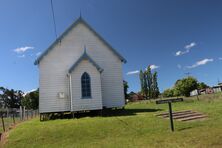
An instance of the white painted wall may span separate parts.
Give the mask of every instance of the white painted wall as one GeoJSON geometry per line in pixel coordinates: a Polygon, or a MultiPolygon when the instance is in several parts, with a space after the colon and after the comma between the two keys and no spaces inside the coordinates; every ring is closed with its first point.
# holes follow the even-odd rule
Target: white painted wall
{"type": "Polygon", "coordinates": [[[196,89],[190,92],[190,96],[197,96],[198,94],[198,90],[196,89]]]}
{"type": "Polygon", "coordinates": [[[213,88],[215,94],[216,93],[221,92],[222,91],[221,87],[215,87],[217,88],[213,88]]]}
{"type": "MultiPolygon", "coordinates": [[[[62,39],[61,43],[59,43],[50,51],[48,53],[41,61],[39,65],[40,77],[40,103],[39,107],[40,113],[49,112],[70,111],[70,103],[69,90],[68,83],[69,85],[69,80],[67,76],[68,70],[73,64],[83,53],[84,46],[86,45],[87,53],[100,67],[104,69],[103,73],[101,75],[101,84],[102,94],[103,106],[110,107],[120,107],[125,105],[124,98],[122,72],[122,63],[118,57],[90,30],[83,24],[81,23],[75,27],[62,39]],[[63,99],[58,99],[58,92],[65,92],[67,98],[63,99]]],[[[75,83],[72,84],[75,85],[75,83]]]]}

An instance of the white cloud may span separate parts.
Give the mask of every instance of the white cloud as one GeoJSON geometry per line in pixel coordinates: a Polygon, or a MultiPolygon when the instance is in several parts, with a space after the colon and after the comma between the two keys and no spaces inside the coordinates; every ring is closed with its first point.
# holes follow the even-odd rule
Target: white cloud
{"type": "Polygon", "coordinates": [[[222,60],[222,57],[217,58],[220,60],[222,60]]]}
{"type": "Polygon", "coordinates": [[[27,94],[37,90],[38,89],[31,89],[31,90],[24,92],[23,96],[25,96],[27,94]]]}
{"type": "Polygon", "coordinates": [[[199,66],[204,65],[210,62],[213,62],[215,60],[211,59],[206,59],[208,58],[198,61],[194,64],[190,66],[185,67],[190,69],[191,68],[195,68],[199,66]]]}
{"type": "Polygon", "coordinates": [[[27,50],[34,49],[34,47],[26,46],[27,47],[22,47],[14,49],[14,52],[19,53],[23,53],[27,51],[27,50]]]}
{"type": "Polygon", "coordinates": [[[184,47],[185,49],[189,49],[188,50],[197,45],[195,42],[193,42],[189,44],[184,47]]]}
{"type": "Polygon", "coordinates": [[[23,54],[24,55],[20,55],[17,57],[21,58],[23,58],[27,57],[23,54]]]}
{"type": "Polygon", "coordinates": [[[41,55],[42,52],[39,52],[37,53],[36,54],[37,57],[41,55]]]}
{"type": "Polygon", "coordinates": [[[180,51],[180,50],[176,52],[175,56],[179,56],[189,53],[191,48],[192,48],[197,45],[195,42],[193,42],[189,44],[184,47],[184,49],[187,49],[184,51],[180,51]]]}
{"type": "Polygon", "coordinates": [[[182,67],[179,63],[177,66],[180,70],[182,67]]]}
{"type": "Polygon", "coordinates": [[[175,55],[176,56],[180,56],[190,52],[190,50],[188,49],[185,51],[177,51],[175,55]]]}
{"type": "Polygon", "coordinates": [[[154,65],[150,65],[151,70],[153,70],[159,68],[161,66],[154,65]]]}
{"type": "Polygon", "coordinates": [[[133,71],[127,72],[127,75],[132,75],[140,73],[139,72],[139,70],[137,70],[133,71]]]}

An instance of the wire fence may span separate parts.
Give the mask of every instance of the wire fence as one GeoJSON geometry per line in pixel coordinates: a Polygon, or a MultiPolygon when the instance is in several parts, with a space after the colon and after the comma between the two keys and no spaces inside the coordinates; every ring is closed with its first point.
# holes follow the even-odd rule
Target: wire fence
{"type": "Polygon", "coordinates": [[[9,130],[16,124],[20,122],[34,118],[38,116],[39,116],[39,114],[38,110],[28,110],[24,108],[26,107],[22,107],[18,108],[0,108],[0,133],[1,133],[5,132],[9,130]]]}

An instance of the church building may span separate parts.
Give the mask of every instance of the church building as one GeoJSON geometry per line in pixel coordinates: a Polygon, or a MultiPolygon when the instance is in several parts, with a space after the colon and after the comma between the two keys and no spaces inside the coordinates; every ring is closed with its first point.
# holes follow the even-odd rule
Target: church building
{"type": "Polygon", "coordinates": [[[79,17],[54,43],[39,56],[35,62],[35,65],[38,65],[39,69],[39,112],[42,113],[67,112],[73,112],[89,110],[100,110],[104,108],[116,108],[123,107],[125,104],[123,84],[122,65],[127,62],[123,56],[122,56],[104,39],[81,17],[79,17]]]}

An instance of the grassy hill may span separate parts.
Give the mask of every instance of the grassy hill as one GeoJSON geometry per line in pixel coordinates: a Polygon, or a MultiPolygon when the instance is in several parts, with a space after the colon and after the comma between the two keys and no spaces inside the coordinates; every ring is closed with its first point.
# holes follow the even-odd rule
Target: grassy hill
{"type": "Polygon", "coordinates": [[[209,117],[207,120],[186,122],[175,121],[175,127],[176,131],[172,133],[169,127],[169,120],[156,117],[155,114],[168,111],[168,107],[167,104],[157,105],[153,102],[146,101],[142,102],[128,104],[125,111],[115,112],[110,117],[87,117],[75,119],[51,120],[53,121],[40,122],[39,119],[34,119],[20,124],[14,129],[10,131],[5,147],[12,148],[16,147],[20,148],[39,147],[167,147],[171,148],[178,147],[222,147],[222,94],[209,95],[201,96],[199,102],[195,97],[187,99],[185,102],[173,104],[173,110],[177,111],[190,109],[195,111],[199,111],[208,115],[209,117]]]}

